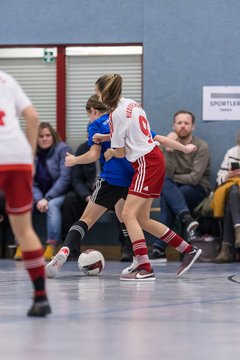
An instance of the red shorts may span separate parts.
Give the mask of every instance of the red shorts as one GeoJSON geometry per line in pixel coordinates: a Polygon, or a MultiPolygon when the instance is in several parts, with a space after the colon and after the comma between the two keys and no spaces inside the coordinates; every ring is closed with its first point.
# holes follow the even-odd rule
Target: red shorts
{"type": "Polygon", "coordinates": [[[139,158],[137,161],[132,163],[135,171],[132,182],[129,188],[129,194],[133,194],[145,198],[159,198],[162,189],[165,173],[165,163],[163,154],[161,150],[156,146],[155,146],[153,150],[149,153],[144,156],[139,158]]]}
{"type": "Polygon", "coordinates": [[[6,211],[10,214],[15,215],[22,214],[27,212],[32,211],[33,200],[32,191],[32,165],[14,165],[12,166],[0,166],[0,189],[4,191],[6,199],[6,211]]]}

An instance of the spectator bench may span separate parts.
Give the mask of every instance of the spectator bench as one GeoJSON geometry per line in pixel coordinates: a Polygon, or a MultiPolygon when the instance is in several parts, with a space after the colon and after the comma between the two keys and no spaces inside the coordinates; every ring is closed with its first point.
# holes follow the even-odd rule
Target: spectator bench
{"type": "MultiPolygon", "coordinates": [[[[88,232],[82,242],[81,247],[82,251],[88,248],[93,248],[102,252],[107,260],[119,260],[121,249],[119,239],[120,225],[114,211],[107,211],[88,232]]],[[[221,244],[221,228],[219,234],[215,234],[214,238],[208,241],[211,238],[201,237],[192,244],[204,250],[199,260],[202,261],[213,261],[220,250],[221,244]]],[[[15,240],[9,225],[8,221],[4,221],[4,223],[0,223],[0,258],[13,258],[15,251],[15,240]]],[[[33,225],[41,240],[43,245],[45,245],[46,239],[46,227],[45,214],[38,213],[33,216],[33,225]]],[[[166,252],[167,259],[170,261],[177,261],[180,257],[179,253],[174,249],[170,247],[167,247],[166,252]]],[[[150,216],[153,219],[159,221],[160,207],[156,206],[159,202],[157,198],[153,203],[150,216]]],[[[156,238],[149,233],[145,233],[147,244],[149,249],[156,238]]],[[[182,231],[180,222],[176,222],[173,229],[178,233],[184,236],[182,231]]],[[[216,219],[199,219],[201,233],[204,226],[204,221],[212,221],[216,222],[216,219]]]]}
{"type": "MultiPolygon", "coordinates": [[[[198,232],[199,230],[199,235],[195,241],[192,241],[192,245],[202,249],[202,253],[200,257],[199,256],[199,261],[204,262],[210,262],[214,261],[216,257],[219,253],[221,248],[222,236],[222,222],[220,219],[216,219],[212,217],[201,217],[197,219],[199,221],[199,225],[198,232]]],[[[170,247],[167,247],[166,252],[166,256],[168,261],[175,260],[179,260],[181,256],[176,250],[170,247]]],[[[172,230],[176,231],[182,237],[187,240],[186,234],[179,220],[176,220],[172,230]]],[[[151,212],[151,217],[159,222],[160,214],[160,207],[152,207],[151,212]]],[[[155,238],[149,234],[146,234],[146,238],[148,243],[152,244],[155,238]]]]}

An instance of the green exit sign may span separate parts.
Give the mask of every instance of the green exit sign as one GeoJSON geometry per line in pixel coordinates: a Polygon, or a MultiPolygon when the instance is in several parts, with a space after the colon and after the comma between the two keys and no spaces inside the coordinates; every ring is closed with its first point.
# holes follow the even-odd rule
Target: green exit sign
{"type": "Polygon", "coordinates": [[[55,61],[54,52],[51,50],[45,49],[44,52],[44,62],[49,63],[54,63],[55,61]]]}

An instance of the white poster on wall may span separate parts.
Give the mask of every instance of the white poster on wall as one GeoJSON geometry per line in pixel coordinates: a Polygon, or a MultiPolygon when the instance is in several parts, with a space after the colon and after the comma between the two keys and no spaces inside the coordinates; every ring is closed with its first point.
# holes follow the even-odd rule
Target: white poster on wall
{"type": "Polygon", "coordinates": [[[240,86],[203,86],[203,120],[207,121],[212,120],[240,120],[240,86]]]}

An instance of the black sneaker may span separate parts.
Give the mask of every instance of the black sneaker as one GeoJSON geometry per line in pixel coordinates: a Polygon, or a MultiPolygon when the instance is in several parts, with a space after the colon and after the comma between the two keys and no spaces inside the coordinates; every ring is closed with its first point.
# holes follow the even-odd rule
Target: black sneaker
{"type": "Polygon", "coordinates": [[[193,247],[193,250],[189,253],[185,253],[181,264],[177,272],[177,276],[180,276],[189,270],[191,267],[201,254],[202,252],[202,250],[195,247],[193,247]]]}
{"type": "Polygon", "coordinates": [[[133,260],[133,255],[130,253],[126,252],[122,252],[121,254],[120,261],[123,262],[132,262],[133,260]]]}
{"type": "Polygon", "coordinates": [[[47,300],[42,300],[44,301],[35,302],[34,300],[32,307],[28,310],[27,315],[27,316],[36,317],[44,317],[49,314],[51,313],[51,309],[49,304],[47,300]]]}
{"type": "Polygon", "coordinates": [[[153,262],[166,263],[167,261],[167,259],[164,251],[162,249],[162,251],[158,248],[157,247],[153,247],[151,251],[150,250],[148,255],[151,263],[153,262]]]}
{"type": "Polygon", "coordinates": [[[192,231],[192,230],[196,230],[196,229],[199,225],[198,221],[194,220],[190,213],[186,212],[181,215],[180,214],[180,219],[185,226],[188,233],[192,231]]]}
{"type": "Polygon", "coordinates": [[[121,250],[121,254],[120,261],[123,262],[132,262],[133,260],[133,256],[132,245],[127,243],[125,240],[123,243],[122,241],[121,250]]]}

